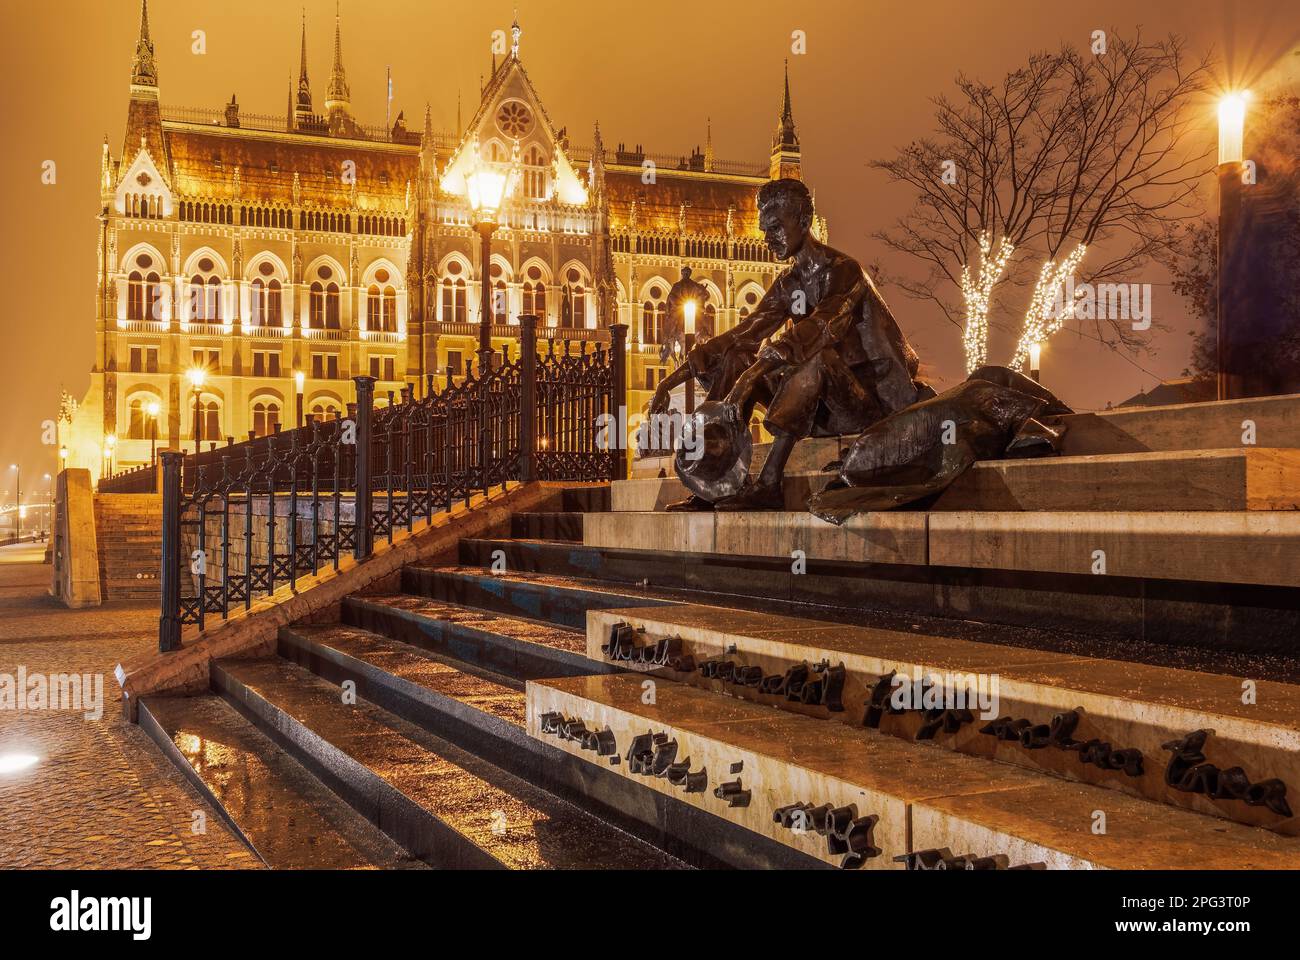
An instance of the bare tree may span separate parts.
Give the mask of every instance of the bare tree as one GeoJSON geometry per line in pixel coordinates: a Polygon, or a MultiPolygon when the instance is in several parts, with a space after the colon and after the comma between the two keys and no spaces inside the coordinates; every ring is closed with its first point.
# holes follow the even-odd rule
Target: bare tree
{"type": "MultiPolygon", "coordinates": [[[[1026,320],[1031,324],[1087,249],[1100,244],[1107,258],[1080,271],[1084,281],[1105,282],[1135,271],[1166,248],[1172,223],[1194,216],[1191,201],[1201,179],[1212,169],[1199,96],[1210,76],[1210,58],[1189,62],[1184,41],[1175,35],[1149,44],[1139,34],[1129,41],[1111,33],[1104,52],[1081,52],[1068,44],[1055,53],[1038,53],[995,86],[958,75],[956,97],[935,97],[937,136],[912,142],[890,159],[872,164],[915,192],[913,207],[891,229],[875,235],[889,247],[922,263],[923,275],[888,277],[910,295],[935,302],[952,323],[969,328],[974,321],[969,278],[981,272],[982,250],[1010,248],[1006,266],[1007,284],[994,299],[1004,307],[1010,292],[1035,283],[1026,320]]],[[[1129,324],[1097,318],[1101,339],[1136,350],[1145,339],[1129,324]]]]}

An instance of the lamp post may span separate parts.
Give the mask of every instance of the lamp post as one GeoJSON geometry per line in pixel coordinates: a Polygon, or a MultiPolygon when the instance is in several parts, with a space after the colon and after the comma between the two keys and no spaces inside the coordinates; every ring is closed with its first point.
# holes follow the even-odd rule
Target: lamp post
{"type": "MultiPolygon", "coordinates": [[[[694,299],[687,299],[683,305],[684,313],[684,354],[686,362],[689,362],[689,356],[695,345],[695,327],[697,304],[694,299]]],[[[695,403],[695,376],[688,376],[685,385],[685,414],[689,416],[694,413],[695,403]]]]}
{"type": "Polygon", "coordinates": [[[53,514],[53,478],[51,474],[47,473],[43,475],[47,483],[47,498],[45,522],[42,531],[42,542],[47,538],[44,535],[52,529],[53,514]]]}
{"type": "Polygon", "coordinates": [[[507,167],[484,164],[476,153],[476,166],[466,177],[467,195],[474,221],[474,227],[481,237],[482,302],[479,341],[480,371],[487,371],[492,351],[491,328],[493,317],[491,271],[491,237],[499,225],[499,213],[503,203],[513,195],[519,172],[519,145],[516,141],[512,163],[507,167]]]}
{"type": "Polygon", "coordinates": [[[1230,399],[1241,395],[1241,373],[1233,356],[1232,341],[1239,331],[1250,331],[1252,318],[1247,315],[1249,301],[1235,276],[1241,272],[1236,255],[1241,240],[1240,233],[1241,220],[1244,125],[1249,93],[1244,91],[1226,94],[1218,104],[1219,150],[1217,174],[1219,189],[1219,211],[1217,245],[1216,325],[1217,329],[1217,400],[1230,399]]]}
{"type": "Polygon", "coordinates": [[[1029,352],[1029,376],[1036,382],[1040,382],[1040,367],[1042,346],[1041,342],[1035,342],[1030,345],[1029,352]]]}
{"type": "Polygon", "coordinates": [[[10,469],[16,473],[16,488],[15,529],[15,539],[21,541],[22,500],[21,471],[19,464],[11,464],[10,469]]]}
{"type": "Polygon", "coordinates": [[[113,472],[115,449],[117,439],[115,434],[110,434],[105,437],[105,449],[106,475],[111,476],[113,472]]]}
{"type": "Polygon", "coordinates": [[[300,429],[304,424],[304,402],[305,372],[300,370],[295,372],[294,376],[296,397],[296,424],[300,429]]]}
{"type": "Polygon", "coordinates": [[[156,463],[157,418],[160,412],[160,407],[159,403],[155,401],[151,401],[146,407],[146,411],[150,419],[150,429],[151,453],[150,464],[156,463]]]}
{"type": "Polygon", "coordinates": [[[200,406],[201,398],[201,390],[206,380],[206,373],[200,366],[189,369],[188,378],[192,386],[194,400],[193,429],[196,455],[200,450],[200,445],[202,438],[202,422],[200,406]]]}

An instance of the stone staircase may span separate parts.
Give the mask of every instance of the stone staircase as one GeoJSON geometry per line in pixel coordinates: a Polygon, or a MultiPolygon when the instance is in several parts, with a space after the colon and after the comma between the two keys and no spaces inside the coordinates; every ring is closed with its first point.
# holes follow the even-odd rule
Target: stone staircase
{"type": "MultiPolygon", "coordinates": [[[[195,697],[146,697],[139,722],[270,866],[584,868],[1300,868],[1300,662],[1295,656],[1300,561],[1300,397],[1072,417],[1067,457],[981,465],[930,508],[869,515],[836,529],[802,512],[670,515],[654,510],[676,492],[651,461],[608,489],[568,490],[554,511],[513,515],[507,536],[460,540],[458,562],[407,565],[383,591],[346,597],[333,620],[282,627],[275,657],[215,662],[209,691],[195,697]],[[1256,445],[1226,442],[1249,419],[1256,445]]],[[[839,445],[814,441],[799,448],[790,495],[815,483],[839,445]]]]}

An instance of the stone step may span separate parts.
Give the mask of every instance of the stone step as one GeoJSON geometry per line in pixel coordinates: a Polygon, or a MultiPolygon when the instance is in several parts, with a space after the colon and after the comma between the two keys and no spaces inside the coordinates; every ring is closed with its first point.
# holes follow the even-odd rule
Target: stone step
{"type": "MultiPolygon", "coordinates": [[[[1300,450],[1241,446],[1229,449],[1115,454],[990,461],[976,464],[953,483],[930,508],[936,511],[1259,511],[1300,509],[1300,450]]],[[[617,481],[613,484],[612,509],[619,512],[656,511],[688,495],[685,487],[673,474],[668,477],[617,481]]],[[[835,476],[827,472],[787,472],[784,487],[787,510],[805,510],[809,497],[824,488],[835,476]]]]}
{"type": "MultiPolygon", "coordinates": [[[[1059,423],[1067,428],[1062,439],[1061,453],[1066,456],[1237,448],[1248,441],[1263,447],[1300,448],[1300,394],[1158,407],[1129,408],[1059,417],[1059,423]]],[[[792,471],[816,471],[839,455],[856,437],[811,438],[797,445],[788,467],[792,471]]],[[[667,476],[674,473],[670,456],[634,459],[632,477],[655,477],[662,469],[667,476]]],[[[758,470],[770,449],[770,442],[754,446],[753,469],[758,470]]]]}
{"type": "Polygon", "coordinates": [[[1195,582],[1249,584],[1292,588],[1300,586],[1300,511],[1148,512],[1063,512],[1033,511],[883,512],[858,514],[841,526],[826,523],[805,512],[777,512],[595,513],[584,518],[584,545],[605,548],[636,546],[641,549],[747,557],[791,557],[799,550],[807,559],[847,563],[879,563],[1022,571],[1195,582]]]}
{"type": "Polygon", "coordinates": [[[140,725],[265,864],[274,869],[335,869],[424,867],[343,802],[219,696],[208,694],[191,697],[150,697],[140,703],[140,725]]]}
{"type": "Polygon", "coordinates": [[[511,534],[512,538],[581,542],[583,512],[558,512],[556,513],[522,513],[511,515],[511,534]]]}
{"type": "MultiPolygon", "coordinates": [[[[819,616],[818,608],[857,622],[864,613],[933,617],[1034,630],[1067,631],[1120,640],[1207,650],[1291,656],[1300,626],[1300,592],[1294,588],[1095,574],[971,568],[914,563],[843,562],[804,539],[802,560],[778,549],[763,557],[672,548],[673,538],[660,538],[668,547],[639,550],[631,533],[613,546],[581,546],[533,541],[462,539],[458,555],[462,564],[488,568],[494,561],[505,566],[508,586],[488,586],[527,600],[534,611],[570,605],[567,625],[578,627],[582,607],[547,587],[539,598],[515,581],[522,577],[539,585],[564,585],[599,594],[601,587],[627,595],[643,594],[662,601],[664,592],[692,592],[700,602],[732,605],[799,606],[801,615],[819,616]]],[[[911,554],[923,552],[922,533],[938,515],[898,513],[871,515],[892,518],[893,553],[902,553],[907,537],[912,538],[911,554]],[[922,522],[910,532],[904,524],[922,522]]],[[[610,514],[600,518],[635,518],[634,525],[691,531],[692,524],[708,528],[710,515],[610,514]]],[[[812,522],[809,514],[730,514],[749,518],[774,539],[789,536],[780,521],[792,516],[795,531],[812,522]]],[[[479,601],[460,593],[465,602],[480,606],[494,602],[490,595],[479,601]]],[[[989,518],[1037,516],[1033,514],[989,514],[989,518]]],[[[890,529],[875,532],[889,546],[890,529]]],[[[869,544],[855,544],[856,553],[863,554],[869,544]]],[[[982,517],[978,514],[952,514],[945,517],[982,517]]]]}
{"type": "MultiPolygon", "coordinates": [[[[567,579],[492,573],[477,567],[428,567],[412,565],[403,568],[401,584],[405,593],[461,606],[535,620],[575,630],[585,630],[587,610],[596,607],[614,607],[642,605],[648,601],[633,590],[611,590],[599,584],[579,585],[567,579]]],[[[492,543],[509,544],[514,542],[502,541],[492,543]]]]}
{"type": "MultiPolygon", "coordinates": [[[[523,684],[430,653],[388,637],[347,626],[283,627],[279,636],[279,654],[337,686],[350,680],[357,695],[448,743],[570,803],[695,867],[733,866],[759,868],[808,866],[804,859],[778,844],[754,844],[738,828],[667,798],[654,796],[635,784],[578,763],[550,745],[526,735],[523,684]]],[[[589,663],[593,671],[605,670],[599,663],[589,663]]]]}
{"type": "Polygon", "coordinates": [[[341,616],[344,624],[368,630],[518,681],[536,678],[585,674],[605,669],[588,659],[583,635],[579,631],[539,621],[407,594],[383,596],[348,597],[343,602],[341,616]]]}
{"type": "Polygon", "coordinates": [[[349,804],[417,858],[439,868],[574,869],[660,869],[681,866],[678,861],[508,773],[363,700],[346,704],[339,688],[284,659],[220,661],[212,665],[213,687],[349,804]]]}
{"type": "Polygon", "coordinates": [[[1040,863],[1049,868],[1159,869],[1164,868],[1300,868],[1300,840],[1156,804],[1137,798],[839,724],[829,724],[669,681],[658,681],[648,704],[644,677],[634,673],[528,682],[528,732],[591,764],[605,766],[608,760],[570,737],[582,730],[611,737],[617,773],[835,865],[882,869],[901,867],[895,858],[945,847],[958,856],[1001,857],[1012,867],[1040,863]],[[830,836],[818,833],[819,817],[814,813],[806,830],[794,814],[780,815],[795,805],[838,810],[830,836]],[[673,762],[662,777],[633,761],[655,734],[663,736],[659,763],[673,762]]]}
{"type": "Polygon", "coordinates": [[[629,671],[648,673],[788,711],[938,745],[1290,835],[1300,834],[1300,819],[1292,809],[1300,786],[1300,686],[872,627],[847,625],[702,604],[590,611],[587,635],[588,655],[629,671]],[[1209,729],[1201,753],[1220,770],[1241,767],[1249,784],[1281,782],[1246,800],[1231,791],[1218,798],[1173,787],[1185,765],[1165,745],[1209,729]],[[961,691],[962,699],[925,701],[922,677],[938,691],[961,691]],[[891,700],[895,672],[912,700],[891,700]],[[999,737],[993,722],[1005,719],[1016,724],[999,737]],[[612,637],[625,653],[612,659],[608,654],[612,637]],[[809,673],[808,667],[821,663],[835,670],[809,673]],[[1059,717],[1059,739],[1048,735],[1059,717]]]}

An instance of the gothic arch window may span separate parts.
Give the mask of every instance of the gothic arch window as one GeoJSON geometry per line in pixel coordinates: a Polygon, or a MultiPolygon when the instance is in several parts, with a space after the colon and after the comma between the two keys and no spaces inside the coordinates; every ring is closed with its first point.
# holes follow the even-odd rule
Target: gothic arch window
{"type": "Polygon", "coordinates": [[[133,271],[128,275],[127,304],[127,320],[145,320],[145,281],[140,271],[133,271]]]}
{"type": "Polygon", "coordinates": [[[574,266],[566,271],[561,293],[561,311],[560,326],[565,327],[586,327],[586,314],[587,292],[581,272],[574,266]]]}
{"type": "Polygon", "coordinates": [[[466,299],[466,283],[464,277],[464,268],[460,260],[451,260],[446,264],[444,277],[442,281],[441,318],[443,322],[465,323],[467,318],[466,299]]]}
{"type": "Polygon", "coordinates": [[[366,327],[368,331],[374,332],[382,329],[382,294],[380,288],[377,284],[372,283],[367,289],[366,300],[366,327]]]}
{"type": "Polygon", "coordinates": [[[188,287],[189,318],[191,322],[204,323],[221,323],[223,319],[223,309],[224,291],[221,279],[217,274],[217,267],[212,258],[204,255],[196,263],[196,270],[191,276],[188,287]]]}
{"type": "Polygon", "coordinates": [[[260,400],[254,403],[252,410],[252,429],[255,436],[261,437],[275,433],[281,422],[281,409],[279,403],[274,400],[260,400]]]}
{"type": "Polygon", "coordinates": [[[545,199],[547,195],[547,173],[548,163],[544,153],[536,144],[532,144],[525,151],[522,158],[523,168],[523,176],[524,196],[534,199],[545,199]]]}
{"type": "Polygon", "coordinates": [[[331,400],[323,400],[313,404],[310,411],[309,418],[312,422],[318,422],[322,423],[328,420],[338,419],[339,413],[339,409],[331,400]]]}
{"type": "Polygon", "coordinates": [[[655,283],[647,292],[647,298],[643,303],[642,323],[643,331],[643,342],[653,344],[660,344],[663,333],[665,316],[665,299],[666,293],[663,287],[655,283]]]}
{"type": "Polygon", "coordinates": [[[309,288],[309,326],[313,329],[323,329],[325,325],[325,305],[324,288],[319,281],[314,281],[309,288]]]}
{"type": "Polygon", "coordinates": [[[500,264],[496,262],[492,262],[489,270],[492,283],[493,292],[491,308],[494,323],[503,324],[508,323],[508,297],[507,286],[504,279],[504,272],[500,264]]]}
{"type": "MultiPolygon", "coordinates": [[[[222,440],[221,412],[220,401],[212,396],[201,397],[198,403],[198,425],[201,435],[191,439],[200,439],[205,442],[222,440]]],[[[189,433],[193,434],[194,428],[194,407],[191,402],[188,420],[189,433]]]]}
{"type": "Polygon", "coordinates": [[[148,409],[150,404],[159,402],[155,396],[147,394],[137,394],[128,400],[128,439],[147,440],[158,436],[158,429],[157,416],[150,417],[148,409]]]}
{"type": "Polygon", "coordinates": [[[523,313],[536,315],[544,324],[546,317],[546,285],[540,267],[535,264],[527,268],[522,289],[523,295],[523,313]]]}

